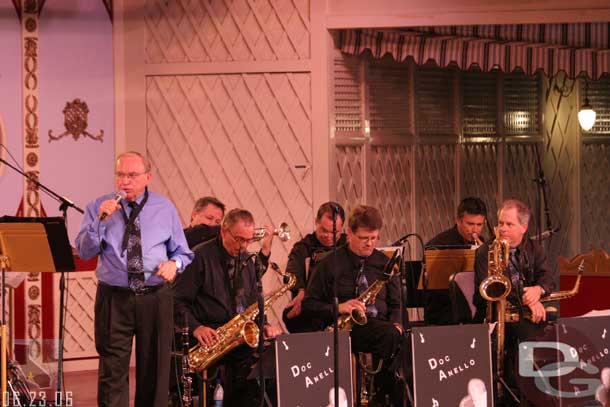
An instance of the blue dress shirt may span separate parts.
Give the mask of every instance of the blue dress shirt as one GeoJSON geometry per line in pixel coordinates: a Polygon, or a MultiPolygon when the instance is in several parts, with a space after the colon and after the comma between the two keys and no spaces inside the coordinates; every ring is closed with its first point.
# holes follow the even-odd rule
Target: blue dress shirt
{"type": "MultiPolygon", "coordinates": [[[[180,260],[182,264],[178,272],[181,273],[187,265],[191,263],[194,255],[188,246],[179,217],[174,205],[166,198],[158,194],[149,191],[148,199],[139,215],[141,230],[141,238],[145,277],[145,285],[152,286],[164,283],[163,279],[155,275],[161,262],[169,260],[180,260]]],[[[97,280],[113,286],[128,287],[127,262],[126,250],[122,248],[123,239],[126,225],[123,216],[119,213],[114,213],[104,221],[99,221],[98,217],[100,204],[106,200],[115,198],[116,194],[109,194],[100,197],[88,205],[81,227],[76,239],[76,246],[80,257],[85,261],[99,254],[96,272],[97,280]]],[[[126,202],[121,203],[128,217],[131,211],[126,202]]],[[[143,193],[135,200],[139,205],[144,197],[143,193]]]]}

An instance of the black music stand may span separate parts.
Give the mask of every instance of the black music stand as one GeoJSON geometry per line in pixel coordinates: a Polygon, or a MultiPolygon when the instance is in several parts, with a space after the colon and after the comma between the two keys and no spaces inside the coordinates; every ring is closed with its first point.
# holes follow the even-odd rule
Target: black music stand
{"type": "Polygon", "coordinates": [[[5,312],[6,302],[5,293],[6,271],[29,272],[56,272],[46,232],[42,224],[36,223],[0,223],[0,266],[2,274],[2,288],[1,297],[2,301],[1,352],[1,377],[2,405],[7,405],[7,375],[6,371],[7,361],[7,332],[5,312]]]}
{"type": "MultiPolygon", "coordinates": [[[[38,271],[44,271],[61,272],[60,285],[59,335],[58,342],[58,355],[57,388],[56,397],[59,402],[57,405],[62,405],[64,399],[62,390],[63,372],[63,349],[64,327],[64,318],[65,314],[64,307],[65,272],[75,271],[75,265],[71,247],[69,241],[64,219],[61,217],[49,217],[45,218],[31,217],[24,217],[4,216],[0,218],[0,227],[12,225],[40,225],[44,233],[46,246],[50,251],[52,269],[35,270],[38,271]]],[[[31,246],[27,248],[32,258],[31,253],[40,253],[37,251],[33,251],[31,246]]],[[[15,268],[13,263],[13,269],[21,271],[28,271],[30,270],[15,268]]]]}

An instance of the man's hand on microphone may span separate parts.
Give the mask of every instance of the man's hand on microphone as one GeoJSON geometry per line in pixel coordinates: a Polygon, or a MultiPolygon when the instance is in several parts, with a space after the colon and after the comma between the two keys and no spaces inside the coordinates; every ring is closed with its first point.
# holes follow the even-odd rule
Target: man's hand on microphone
{"type": "Polygon", "coordinates": [[[115,199],[109,199],[102,202],[99,209],[99,213],[98,217],[102,220],[103,220],[108,219],[115,211],[120,209],[121,207],[120,206],[115,199]],[[102,219],[104,213],[105,214],[107,215],[102,219]]]}

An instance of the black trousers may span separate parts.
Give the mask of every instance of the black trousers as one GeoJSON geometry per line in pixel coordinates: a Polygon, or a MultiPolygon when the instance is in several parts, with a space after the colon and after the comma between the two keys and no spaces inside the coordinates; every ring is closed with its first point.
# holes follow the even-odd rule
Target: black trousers
{"type": "Polygon", "coordinates": [[[383,360],[383,364],[382,369],[376,377],[376,381],[379,387],[378,398],[389,394],[392,405],[402,405],[402,385],[395,380],[394,375],[401,365],[402,359],[402,354],[405,350],[407,344],[403,344],[403,337],[394,324],[388,321],[371,318],[369,318],[367,324],[363,325],[354,325],[351,334],[352,352],[356,353],[361,352],[365,352],[372,353],[374,360],[383,360]]]}
{"type": "Polygon", "coordinates": [[[129,368],[132,346],[132,340],[135,335],[136,369],[136,384],[135,407],[167,407],[168,398],[170,355],[173,332],[173,289],[167,284],[153,292],[137,296],[129,289],[110,286],[100,282],[97,290],[95,306],[95,337],[96,349],[99,355],[98,390],[98,405],[102,407],[129,407],[129,368]]]}

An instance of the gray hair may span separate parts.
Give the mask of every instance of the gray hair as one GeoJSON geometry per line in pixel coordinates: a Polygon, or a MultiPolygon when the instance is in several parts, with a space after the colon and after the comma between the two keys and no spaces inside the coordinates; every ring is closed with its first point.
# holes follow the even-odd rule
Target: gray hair
{"type": "Polygon", "coordinates": [[[530,210],[524,203],[518,200],[514,199],[510,199],[503,201],[498,210],[498,217],[501,211],[505,209],[509,209],[513,208],[516,209],[518,219],[521,225],[528,225],[529,221],[531,215],[530,210]]]}
{"type": "Polygon", "coordinates": [[[235,225],[239,220],[243,221],[245,225],[250,225],[254,224],[254,220],[252,214],[248,211],[244,209],[236,208],[229,211],[224,217],[222,223],[222,227],[225,229],[229,229],[235,225]]]}
{"type": "Polygon", "coordinates": [[[121,158],[129,156],[133,157],[137,157],[141,160],[146,172],[150,172],[151,170],[151,166],[149,162],[141,153],[134,151],[129,151],[122,153],[118,156],[116,160],[115,165],[116,166],[121,158]]]}

